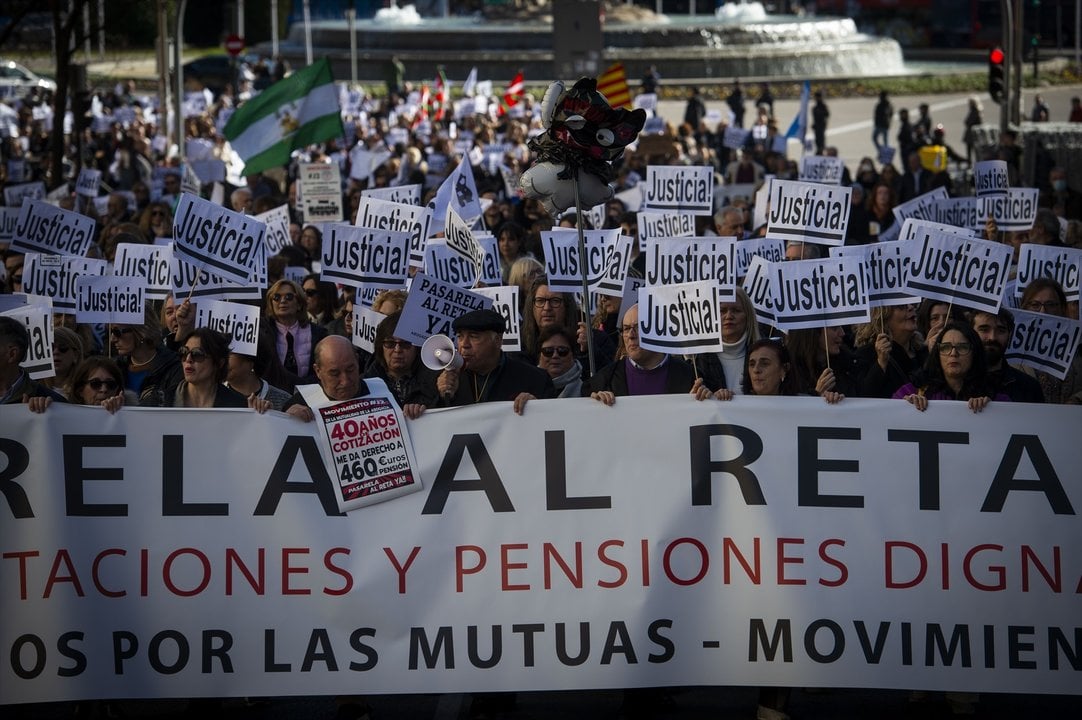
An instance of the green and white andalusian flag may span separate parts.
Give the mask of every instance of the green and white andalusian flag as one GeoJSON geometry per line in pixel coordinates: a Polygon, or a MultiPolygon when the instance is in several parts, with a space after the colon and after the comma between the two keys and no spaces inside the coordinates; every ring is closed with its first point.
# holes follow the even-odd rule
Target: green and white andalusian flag
{"type": "Polygon", "coordinates": [[[337,88],[333,81],[328,60],[324,58],[272,85],[260,94],[242,104],[227,122],[223,132],[233,148],[245,163],[244,176],[273,167],[288,164],[291,152],[309,145],[341,136],[343,132],[337,88]]]}

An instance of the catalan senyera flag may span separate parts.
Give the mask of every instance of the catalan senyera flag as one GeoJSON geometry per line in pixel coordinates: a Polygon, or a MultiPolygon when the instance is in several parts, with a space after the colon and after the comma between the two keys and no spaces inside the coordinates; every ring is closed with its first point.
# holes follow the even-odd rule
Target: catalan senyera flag
{"type": "Polygon", "coordinates": [[[631,93],[627,82],[625,69],[622,63],[614,63],[599,76],[597,88],[614,108],[619,107],[631,108],[631,93]]]}
{"type": "Polygon", "coordinates": [[[292,152],[312,144],[342,136],[343,132],[338,95],[331,73],[329,60],[324,58],[313,64],[295,72],[271,86],[258,95],[240,105],[223,128],[223,134],[245,163],[244,175],[249,175],[272,167],[288,164],[292,152]]]}

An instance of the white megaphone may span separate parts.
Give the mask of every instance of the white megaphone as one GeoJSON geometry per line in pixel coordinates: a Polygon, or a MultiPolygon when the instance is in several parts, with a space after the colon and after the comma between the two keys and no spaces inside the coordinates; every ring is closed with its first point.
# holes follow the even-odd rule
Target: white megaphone
{"type": "Polygon", "coordinates": [[[437,334],[429,337],[422,345],[420,354],[423,364],[428,368],[435,371],[456,370],[462,367],[464,363],[463,358],[456,351],[454,342],[447,335],[437,334]]]}

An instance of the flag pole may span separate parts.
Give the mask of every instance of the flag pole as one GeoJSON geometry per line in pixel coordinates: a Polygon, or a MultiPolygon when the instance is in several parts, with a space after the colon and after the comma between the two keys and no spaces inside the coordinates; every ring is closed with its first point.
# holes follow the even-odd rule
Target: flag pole
{"type": "MultiPolygon", "coordinates": [[[[578,249],[580,261],[583,301],[585,311],[588,316],[590,298],[587,271],[582,202],[579,192],[579,169],[576,169],[574,176],[574,188],[576,215],[576,225],[578,237],[578,249]]],[[[595,353],[592,332],[592,325],[587,321],[586,326],[586,333],[589,375],[592,377],[595,371],[595,353]]]]}

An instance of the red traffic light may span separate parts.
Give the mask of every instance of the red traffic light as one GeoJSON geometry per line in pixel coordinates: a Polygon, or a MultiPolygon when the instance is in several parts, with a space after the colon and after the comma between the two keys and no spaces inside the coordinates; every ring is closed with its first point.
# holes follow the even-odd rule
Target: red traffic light
{"type": "Polygon", "coordinates": [[[994,65],[1002,65],[1005,60],[1005,55],[1002,49],[997,47],[992,49],[989,53],[989,62],[994,65]]]}

